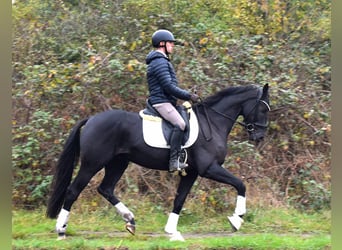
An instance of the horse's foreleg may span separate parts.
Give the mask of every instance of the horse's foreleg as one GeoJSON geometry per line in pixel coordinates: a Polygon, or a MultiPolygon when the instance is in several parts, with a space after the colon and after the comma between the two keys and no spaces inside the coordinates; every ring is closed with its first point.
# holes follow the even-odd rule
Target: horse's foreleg
{"type": "Polygon", "coordinates": [[[238,195],[237,197],[235,211],[234,213],[242,217],[246,212],[246,197],[244,196],[238,195]]]}
{"type": "Polygon", "coordinates": [[[246,198],[247,197],[238,195],[237,197],[235,210],[232,216],[229,216],[227,217],[234,231],[235,231],[239,230],[243,222],[243,216],[246,212],[246,198]]]}
{"type": "Polygon", "coordinates": [[[228,216],[228,219],[234,231],[239,230],[243,222],[242,218],[246,211],[246,199],[245,195],[246,191],[246,188],[242,181],[227,170],[216,163],[213,163],[207,170],[203,175],[203,177],[217,181],[223,183],[231,185],[236,189],[238,194],[236,201],[236,205],[233,216],[228,216]]]}
{"type": "Polygon", "coordinates": [[[180,233],[177,229],[179,217],[179,214],[184,204],[185,200],[193,185],[198,175],[197,173],[188,173],[188,175],[184,176],[182,176],[178,187],[174,202],[174,206],[172,211],[169,215],[168,220],[166,224],[164,229],[166,233],[170,234],[170,240],[177,240],[184,241],[184,239],[180,233]]]}

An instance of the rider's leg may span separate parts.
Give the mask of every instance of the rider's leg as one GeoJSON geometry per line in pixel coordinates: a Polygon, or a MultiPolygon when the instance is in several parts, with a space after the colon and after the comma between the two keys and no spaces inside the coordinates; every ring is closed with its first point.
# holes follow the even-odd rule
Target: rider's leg
{"type": "Polygon", "coordinates": [[[176,171],[178,169],[185,168],[186,164],[178,161],[181,148],[184,132],[186,126],[185,122],[179,113],[174,106],[170,103],[160,103],[153,106],[165,120],[169,121],[170,123],[174,125],[174,128],[171,135],[170,140],[170,155],[169,168],[170,172],[176,171]]]}
{"type": "Polygon", "coordinates": [[[183,140],[184,131],[183,131],[176,125],[173,129],[172,136],[171,134],[170,141],[170,154],[169,167],[169,171],[172,172],[186,167],[186,164],[181,162],[179,162],[179,156],[181,149],[182,140],[183,140]]]}

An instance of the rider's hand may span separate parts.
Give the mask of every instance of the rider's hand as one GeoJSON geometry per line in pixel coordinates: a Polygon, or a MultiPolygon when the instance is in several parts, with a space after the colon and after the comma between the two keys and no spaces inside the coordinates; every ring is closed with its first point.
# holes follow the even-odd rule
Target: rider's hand
{"type": "Polygon", "coordinates": [[[191,98],[190,98],[193,103],[197,103],[200,99],[200,97],[196,94],[191,94],[191,98]]]}

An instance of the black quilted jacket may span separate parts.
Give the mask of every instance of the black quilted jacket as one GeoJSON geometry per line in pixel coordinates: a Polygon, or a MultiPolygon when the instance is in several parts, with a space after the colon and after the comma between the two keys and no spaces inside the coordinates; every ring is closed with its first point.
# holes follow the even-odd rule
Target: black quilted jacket
{"type": "Polygon", "coordinates": [[[186,100],[190,100],[191,93],[178,87],[178,82],[176,76],[175,71],[172,65],[167,57],[161,53],[156,51],[152,51],[146,56],[147,70],[147,80],[150,94],[149,101],[152,105],[165,102],[170,102],[175,106],[177,103],[177,99],[186,100]]]}

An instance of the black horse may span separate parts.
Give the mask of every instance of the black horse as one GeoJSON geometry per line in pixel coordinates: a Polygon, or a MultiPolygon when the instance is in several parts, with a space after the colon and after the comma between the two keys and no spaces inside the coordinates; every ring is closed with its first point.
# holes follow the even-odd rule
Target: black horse
{"type": "MultiPolygon", "coordinates": [[[[114,206],[126,222],[126,228],[130,233],[135,234],[135,223],[133,213],[121,202],[114,196],[114,188],[128,166],[130,161],[144,167],[157,170],[168,170],[169,150],[164,148],[156,148],[147,145],[144,140],[142,130],[142,120],[138,113],[116,110],[110,110],[102,112],[78,122],[71,131],[57,164],[56,172],[51,187],[51,193],[47,207],[47,216],[52,219],[57,217],[56,230],[60,238],[64,238],[70,211],[73,204],[94,175],[103,168],[105,168],[105,174],[101,183],[98,187],[98,192],[114,206]],[[72,175],[80,157],[80,170],[71,184],[72,175]]],[[[243,222],[242,218],[246,211],[246,200],[245,196],[246,188],[242,181],[220,165],[224,163],[227,152],[227,138],[238,117],[242,115],[244,119],[240,124],[244,126],[248,132],[250,140],[259,141],[263,139],[268,123],[269,100],[268,83],[261,87],[253,85],[231,87],[224,89],[196,104],[192,107],[196,115],[200,127],[197,140],[187,150],[187,161],[186,176],[180,175],[180,180],[172,211],[165,226],[165,231],[177,240],[184,240],[177,230],[179,215],[188,194],[198,176],[214,180],[226,184],[232,185],[237,191],[236,207],[232,216],[228,216],[228,220],[231,224],[234,230],[238,230],[243,222]]]]}

